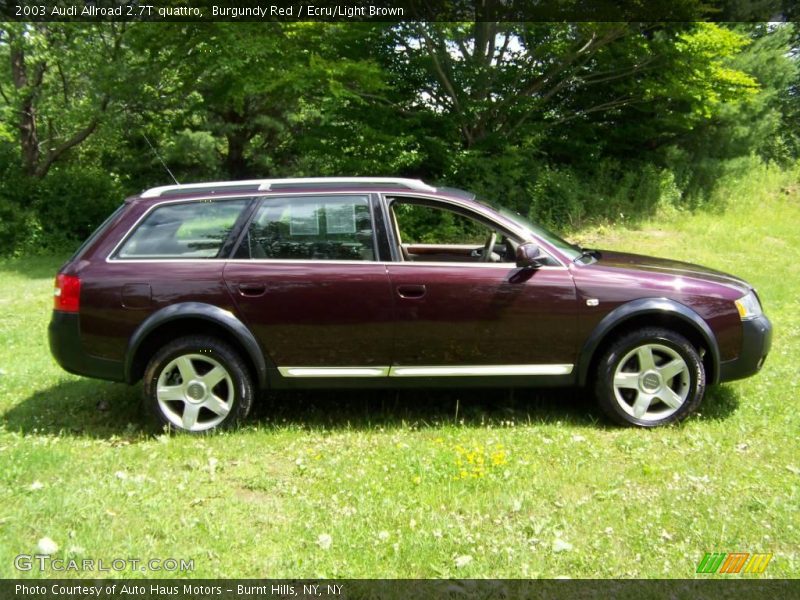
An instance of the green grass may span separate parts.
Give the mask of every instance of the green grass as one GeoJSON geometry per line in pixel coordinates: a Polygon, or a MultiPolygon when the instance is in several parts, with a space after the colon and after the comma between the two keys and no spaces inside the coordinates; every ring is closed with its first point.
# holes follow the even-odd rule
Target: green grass
{"type": "MultiPolygon", "coordinates": [[[[544,394],[529,391],[330,393],[285,393],[268,398],[243,430],[209,437],[169,436],[155,430],[139,409],[140,388],[83,379],[63,373],[50,358],[46,342],[53,274],[60,260],[44,258],[0,262],[0,577],[25,576],[12,568],[15,555],[34,552],[41,537],[52,538],[61,558],[193,558],[196,577],[692,577],[704,551],[775,553],[764,577],[800,576],[800,470],[797,360],[800,352],[800,196],[779,191],[754,189],[747,202],[734,198],[725,215],[675,213],[634,228],[583,232],[592,245],[685,259],[740,274],[758,287],[775,327],[774,347],[764,371],[755,378],[710,389],[700,415],[679,426],[650,431],[611,427],[599,417],[590,400],[571,390],[544,394]]],[[[111,573],[103,576],[139,576],[144,573],[111,573]]]]}

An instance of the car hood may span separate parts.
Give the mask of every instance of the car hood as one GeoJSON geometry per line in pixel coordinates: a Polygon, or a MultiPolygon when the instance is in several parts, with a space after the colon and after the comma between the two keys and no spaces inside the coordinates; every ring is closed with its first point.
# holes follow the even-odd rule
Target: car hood
{"type": "Polygon", "coordinates": [[[597,262],[599,266],[669,274],[682,277],[690,277],[727,285],[740,289],[744,294],[752,288],[746,281],[726,273],[698,265],[674,260],[641,255],[601,250],[597,262]]]}

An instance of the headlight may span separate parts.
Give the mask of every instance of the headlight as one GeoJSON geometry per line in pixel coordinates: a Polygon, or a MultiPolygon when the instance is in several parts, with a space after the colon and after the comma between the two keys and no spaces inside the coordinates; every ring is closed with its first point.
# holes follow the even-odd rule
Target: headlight
{"type": "Polygon", "coordinates": [[[735,301],[736,306],[742,320],[750,320],[762,315],[762,309],[758,299],[753,290],[746,295],[738,300],[735,301]]]}

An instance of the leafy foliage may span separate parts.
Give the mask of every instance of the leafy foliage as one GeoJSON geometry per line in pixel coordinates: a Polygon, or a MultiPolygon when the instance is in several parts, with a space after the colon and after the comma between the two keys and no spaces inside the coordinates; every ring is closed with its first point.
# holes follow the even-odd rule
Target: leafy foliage
{"type": "Polygon", "coordinates": [[[796,24],[634,23],[182,23],[117,24],[9,23],[0,26],[0,154],[4,159],[0,206],[3,216],[1,253],[28,246],[76,242],[123,196],[169,180],[165,164],[179,181],[278,176],[351,175],[404,175],[467,188],[514,210],[557,227],[647,215],[668,205],[695,207],[711,199],[720,179],[760,161],[794,164],[800,150],[798,87],[798,29],[796,24]]]}

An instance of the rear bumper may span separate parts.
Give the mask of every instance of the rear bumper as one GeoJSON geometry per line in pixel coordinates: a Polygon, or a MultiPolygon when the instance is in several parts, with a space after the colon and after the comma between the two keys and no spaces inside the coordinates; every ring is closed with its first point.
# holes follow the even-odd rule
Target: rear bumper
{"type": "Polygon", "coordinates": [[[763,315],[754,319],[742,322],[743,333],[742,338],[742,348],[739,356],[735,359],[721,363],[719,382],[731,381],[752,376],[760,371],[771,348],[772,336],[772,325],[767,316],[763,315]]]}
{"type": "Polygon", "coordinates": [[[68,372],[78,375],[120,382],[124,382],[124,368],[122,362],[105,359],[89,355],[83,350],[80,338],[79,314],[53,311],[48,330],[49,344],[51,353],[59,365],[68,372]]]}

